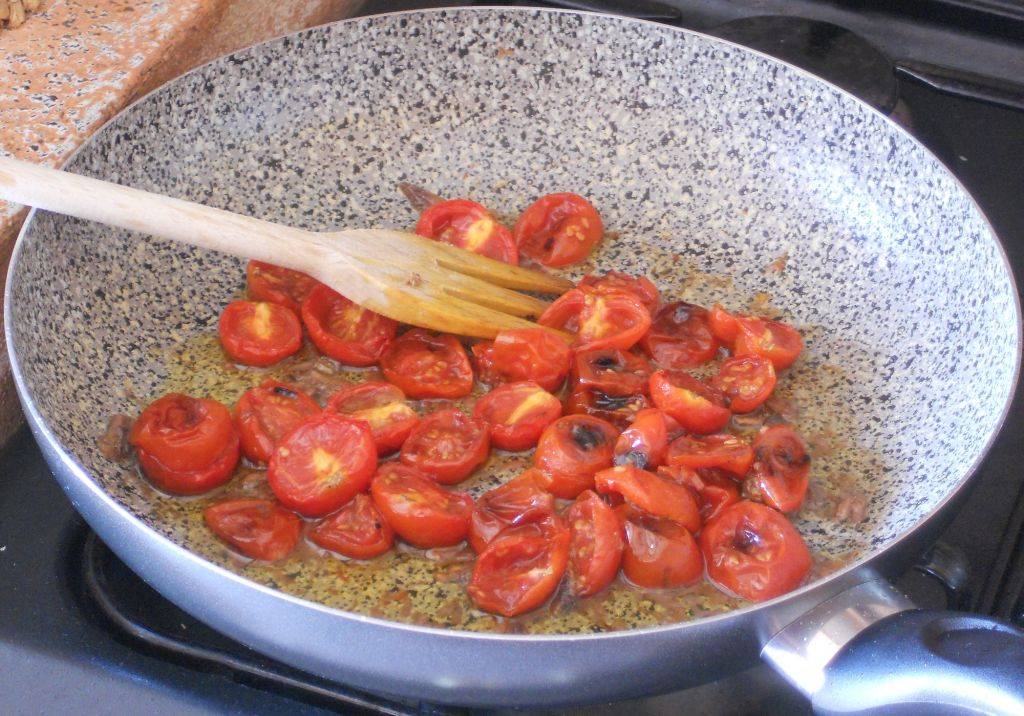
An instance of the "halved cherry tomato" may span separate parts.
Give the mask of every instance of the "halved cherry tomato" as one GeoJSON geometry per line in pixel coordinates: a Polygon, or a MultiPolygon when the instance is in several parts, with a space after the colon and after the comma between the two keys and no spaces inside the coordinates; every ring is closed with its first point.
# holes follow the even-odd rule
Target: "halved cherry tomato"
{"type": "Polygon", "coordinates": [[[754,451],[750,444],[741,438],[728,433],[718,433],[704,436],[684,435],[671,442],[666,460],[669,464],[687,467],[692,469],[703,468],[721,468],[739,477],[743,477],[749,469],[754,459],[754,451]]]}
{"type": "Polygon", "coordinates": [[[248,296],[250,300],[275,303],[286,307],[299,314],[302,302],[319,282],[307,274],[274,265],[252,260],[247,265],[247,278],[248,296]]]}
{"type": "Polygon", "coordinates": [[[688,487],[697,495],[701,519],[705,522],[712,519],[726,507],[740,500],[739,485],[723,471],[716,468],[705,468],[696,470],[683,466],[663,466],[658,469],[658,475],[673,482],[688,487]]]}
{"type": "Polygon", "coordinates": [[[446,490],[418,471],[396,462],[388,462],[381,465],[371,483],[371,495],[376,506],[387,522],[400,537],[414,546],[425,549],[455,545],[464,540],[468,532],[473,506],[473,499],[465,493],[446,490]]]}
{"type": "Polygon", "coordinates": [[[415,229],[415,233],[513,265],[518,265],[518,249],[508,228],[499,223],[485,207],[473,201],[461,199],[443,201],[433,204],[422,213],[415,229]]]}
{"type": "Polygon", "coordinates": [[[133,425],[129,434],[129,442],[135,447],[140,466],[148,478],[159,488],[172,493],[187,495],[200,494],[226,483],[230,478],[240,456],[239,438],[228,409],[215,400],[192,398],[179,393],[170,393],[154,401],[144,409],[133,425]]]}
{"type": "Polygon", "coordinates": [[[564,266],[584,259],[603,235],[603,224],[597,211],[591,203],[581,196],[570,193],[556,193],[542,196],[523,212],[513,229],[514,240],[521,253],[549,267],[564,266]]]}
{"type": "Polygon", "coordinates": [[[719,344],[711,330],[708,319],[708,311],[702,307],[683,302],[675,302],[664,305],[654,316],[649,330],[641,341],[642,349],[661,367],[675,370],[699,365],[713,358],[717,353],[719,344]]]}
{"type": "Polygon", "coordinates": [[[271,500],[253,499],[240,499],[218,503],[206,508],[203,513],[204,520],[214,534],[250,558],[268,561],[282,559],[292,551],[299,539],[301,522],[295,514],[271,500]]]}
{"type": "Polygon", "coordinates": [[[660,294],[656,286],[645,277],[635,277],[628,274],[616,271],[611,271],[599,276],[594,274],[588,275],[581,279],[578,285],[582,287],[588,287],[597,291],[622,292],[630,293],[638,298],[652,316],[657,312],[660,304],[660,294]]]}
{"type": "Polygon", "coordinates": [[[621,292],[607,292],[584,288],[575,288],[565,293],[547,308],[536,321],[542,325],[575,333],[574,346],[579,351],[606,348],[629,349],[644,336],[651,324],[650,314],[641,302],[632,294],[621,292]]]}
{"type": "Polygon", "coordinates": [[[723,392],[728,398],[731,411],[735,413],[747,413],[756,409],[770,397],[776,385],[776,377],[775,370],[770,360],[758,355],[741,355],[730,358],[723,362],[716,376],[712,378],[711,384],[723,392]]]}
{"type": "Polygon", "coordinates": [[[737,319],[739,330],[734,346],[734,355],[760,355],[770,360],[776,370],[782,370],[791,366],[803,349],[803,342],[799,333],[786,323],[765,319],[745,317],[737,319]]]}
{"type": "Polygon", "coordinates": [[[570,367],[573,353],[565,341],[543,329],[536,328],[506,330],[499,332],[494,341],[477,343],[472,348],[480,380],[491,385],[528,380],[533,380],[550,393],[557,391],[564,381],[570,367]]]}
{"type": "Polygon", "coordinates": [[[640,355],[616,349],[597,349],[577,352],[573,364],[573,379],[581,385],[594,388],[608,396],[625,396],[648,392],[650,375],[653,369],[647,359],[640,355]]]}
{"type": "Polygon", "coordinates": [[[531,380],[499,386],[477,401],[473,416],[484,421],[490,426],[491,441],[497,448],[513,451],[525,450],[535,446],[543,430],[552,422],[562,415],[562,404],[557,398],[531,380]]]}
{"type": "Polygon", "coordinates": [[[731,414],[726,406],[724,394],[716,388],[709,386],[683,371],[667,371],[661,370],[652,374],[650,381],[651,396],[655,404],[675,419],[687,431],[703,434],[713,433],[722,429],[729,421],[731,414]]]}
{"type": "Polygon", "coordinates": [[[622,571],[626,578],[635,585],[650,589],[681,587],[697,582],[703,576],[703,559],[699,548],[691,533],[685,528],[672,521],[654,518],[637,512],[625,504],[615,509],[623,523],[626,543],[622,560],[622,571]]]}
{"type": "Polygon", "coordinates": [[[330,412],[323,412],[302,422],[278,443],[268,464],[267,481],[279,502],[305,516],[323,516],[337,509],[367,487],[375,469],[377,453],[369,428],[365,422],[351,420],[330,412]]]}
{"type": "Polygon", "coordinates": [[[394,532],[382,516],[368,495],[360,493],[337,511],[320,522],[309,534],[310,539],[319,546],[351,558],[363,560],[372,558],[385,553],[394,545],[394,532]]]}
{"type": "Polygon", "coordinates": [[[474,418],[458,410],[450,409],[436,412],[424,417],[412,431],[402,447],[401,459],[403,463],[428,475],[440,484],[455,484],[467,478],[488,456],[490,443],[488,423],[474,418]]]}
{"type": "Polygon", "coordinates": [[[708,314],[708,320],[710,328],[712,332],[719,342],[731,348],[739,332],[739,325],[735,316],[724,309],[720,304],[715,303],[708,314]]]}
{"type": "Polygon", "coordinates": [[[276,444],[288,433],[307,418],[320,412],[320,407],[313,399],[295,387],[273,380],[266,380],[258,387],[247,390],[239,399],[235,407],[235,419],[240,437],[242,450],[249,460],[265,463],[269,460],[276,444]]]}
{"type": "Polygon", "coordinates": [[[483,610],[509,617],[530,611],[540,606],[556,591],[568,564],[570,533],[559,517],[553,516],[541,523],[532,523],[509,528],[494,538],[477,559],[467,591],[475,604],[483,610]]]}
{"type": "Polygon", "coordinates": [[[668,445],[666,414],[657,408],[650,408],[638,412],[630,426],[621,433],[615,445],[613,461],[615,465],[632,465],[643,470],[652,470],[664,462],[668,445]]]}
{"type": "Polygon", "coordinates": [[[469,528],[468,540],[472,548],[478,553],[482,552],[489,542],[499,533],[507,527],[543,520],[554,514],[555,508],[554,497],[540,486],[537,470],[529,469],[510,481],[485,493],[476,500],[469,528]]]}
{"type": "Polygon", "coordinates": [[[396,386],[383,381],[371,381],[340,389],[329,398],[326,409],[352,419],[365,421],[369,426],[379,455],[385,455],[400,449],[411,432],[420,421],[419,415],[405,402],[405,394],[396,386]]]}
{"type": "Polygon", "coordinates": [[[234,301],[226,306],[219,319],[219,333],[222,346],[230,358],[237,363],[261,367],[269,366],[297,352],[301,346],[302,336],[301,324],[293,311],[283,306],[268,302],[234,301]]]}
{"type": "Polygon", "coordinates": [[[694,532],[700,529],[701,523],[697,501],[689,489],[667,480],[653,473],[628,465],[622,465],[600,471],[595,476],[595,486],[599,493],[621,499],[643,512],[652,516],[671,520],[694,532]]]}
{"type": "Polygon", "coordinates": [[[368,366],[377,363],[396,336],[397,323],[393,320],[362,307],[322,284],[312,290],[302,305],[302,318],[312,341],[320,351],[344,364],[354,366],[368,366]]]}
{"type": "Polygon", "coordinates": [[[753,441],[755,459],[749,479],[766,504],[782,512],[795,512],[802,506],[809,482],[810,460],[804,441],[790,425],[776,424],[762,429],[753,441]]]}
{"type": "Polygon", "coordinates": [[[725,590],[751,601],[763,601],[787,593],[800,585],[811,567],[811,556],[802,538],[793,525],[783,515],[765,506],[747,501],[741,501],[726,508],[705,526],[700,537],[701,548],[706,562],[708,578],[725,590]]]}
{"type": "Polygon", "coordinates": [[[404,391],[407,396],[417,399],[430,398],[457,398],[466,396],[472,391],[473,373],[465,349],[453,335],[437,334],[417,328],[408,331],[394,341],[381,358],[380,365],[385,377],[404,391]]]}
{"type": "Polygon", "coordinates": [[[566,412],[570,414],[580,414],[589,415],[606,421],[622,430],[632,422],[637,414],[650,406],[650,400],[642,393],[621,396],[609,395],[595,388],[578,384],[573,389],[566,402],[566,412]]]}
{"type": "Polygon", "coordinates": [[[583,415],[571,415],[560,418],[546,428],[539,441],[534,457],[534,465],[543,476],[543,487],[557,497],[573,500],[583,490],[593,487],[594,473],[612,465],[614,441],[618,433],[612,425],[600,419],[583,415]]]}
{"type": "Polygon", "coordinates": [[[623,527],[615,511],[592,491],[586,490],[579,495],[569,509],[567,515],[570,531],[569,586],[572,594],[579,597],[589,596],[597,593],[610,584],[617,572],[621,562],[624,543],[623,527]]]}

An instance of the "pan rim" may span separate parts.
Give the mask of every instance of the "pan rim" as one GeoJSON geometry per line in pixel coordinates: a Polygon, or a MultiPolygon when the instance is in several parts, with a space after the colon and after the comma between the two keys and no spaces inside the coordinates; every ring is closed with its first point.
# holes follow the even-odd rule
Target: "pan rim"
{"type": "Polygon", "coordinates": [[[985,212],[950,167],[912,134],[883,113],[847,91],[806,70],[762,52],[694,30],[608,13],[555,8],[488,6],[436,7],[358,16],[312,26],[296,32],[284,33],[205,62],[138,97],[96,128],[57,168],[64,168],[95,141],[100,134],[129,111],[178,82],[229,56],[329,27],[411,15],[509,12],[526,16],[544,13],[590,17],[654,27],[691,36],[748,53],[782,66],[852,101],[882,120],[924,152],[925,156],[942,168],[967,199],[992,237],[1012,288],[1016,335],[1014,366],[1008,395],[995,426],[979,453],[944,497],[927,513],[883,547],[866,553],[843,568],[770,600],[711,615],[676,623],[589,634],[506,634],[417,625],[341,610],[263,585],[216,564],[174,542],[139,519],[104,490],[75,457],[67,451],[42,418],[25,383],[14,347],[11,289],[25,238],[38,209],[31,208],[16,238],[6,277],[3,310],[5,343],[18,396],[35,439],[43,439],[71,474],[122,521],[156,539],[164,549],[222,579],[226,578],[242,588],[252,589],[298,608],[311,609],[337,618],[429,637],[476,641],[496,641],[529,644],[584,642],[631,638],[643,635],[701,628],[735,617],[766,612],[785,603],[810,597],[811,593],[842,582],[918,534],[953,502],[975,475],[1001,433],[1014,401],[1022,370],[1021,346],[1024,336],[1021,299],[1014,272],[1003,243],[985,212]]]}

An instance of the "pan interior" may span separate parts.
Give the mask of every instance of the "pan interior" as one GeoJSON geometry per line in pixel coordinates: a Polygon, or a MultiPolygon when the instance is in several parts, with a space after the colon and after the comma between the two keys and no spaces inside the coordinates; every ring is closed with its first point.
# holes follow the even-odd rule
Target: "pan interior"
{"type": "MultiPolygon", "coordinates": [[[[468,196],[515,217],[536,195],[572,190],[592,198],[613,234],[589,263],[571,273],[613,269],[653,276],[665,296],[780,316],[801,328],[807,341],[806,356],[779,384],[814,450],[812,497],[797,522],[824,573],[895,540],[956,488],[981,453],[1011,391],[1018,345],[1013,287],[994,237],[968,197],[938,162],[867,107],[795,70],[740,49],[666,28],[605,17],[523,10],[477,10],[383,16],[323,27],[247,50],[186,75],[119,116],[75,157],[71,170],[310,229],[356,226],[410,227],[416,217],[394,186],[405,180],[450,197],[468,196]],[[844,494],[867,497],[866,521],[855,524],[835,517],[844,494]]],[[[245,287],[240,261],[40,212],[25,233],[12,279],[8,328],[30,398],[65,450],[117,501],[158,533],[254,580],[346,610],[467,629],[578,632],[632,627],[689,618],[729,606],[705,588],[683,594],[640,595],[619,584],[604,598],[572,610],[565,600],[522,622],[503,622],[463,607],[464,564],[403,553],[367,566],[305,555],[270,566],[242,563],[208,535],[198,514],[205,501],[163,497],[123,466],[102,458],[95,443],[111,413],[137,414],[140,405],[172,387],[233,402],[244,387],[266,377],[225,366],[212,338],[220,308],[245,287]]],[[[495,458],[470,487],[478,491],[516,472],[528,458],[495,458]]],[[[253,475],[230,484],[227,493],[260,492],[261,478],[253,475]]]]}

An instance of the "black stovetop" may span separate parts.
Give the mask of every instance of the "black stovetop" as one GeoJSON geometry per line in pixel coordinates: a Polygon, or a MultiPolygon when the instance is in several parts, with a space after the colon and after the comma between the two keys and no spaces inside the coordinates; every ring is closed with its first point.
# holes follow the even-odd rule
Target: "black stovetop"
{"type": "MultiPolygon", "coordinates": [[[[82,712],[87,713],[316,713],[365,710],[389,713],[435,713],[453,711],[415,703],[396,703],[314,679],[254,654],[206,628],[160,598],[116,560],[89,531],[52,478],[28,431],[21,431],[0,455],[0,704],[4,713],[82,712]]],[[[923,606],[968,608],[1024,621],[1024,501],[1020,500],[1024,479],[1024,388],[1019,386],[1015,405],[1001,436],[973,483],[971,494],[934,551],[931,567],[948,578],[961,566],[967,578],[950,592],[927,575],[929,554],[900,583],[923,606]]],[[[1024,275],[1024,139],[1024,111],[939,92],[899,72],[897,116],[963,180],[994,224],[1020,280],[1024,275]]],[[[652,699],[587,708],[587,712],[607,714],[623,711],[656,714],[681,711],[751,713],[807,711],[806,703],[763,666],[709,685],[652,699]]],[[[371,11],[390,9],[398,3],[370,3],[371,11]]],[[[972,3],[945,2],[947,9],[972,3]]],[[[755,9],[779,2],[750,3],[755,9]]],[[[836,7],[822,4],[834,16],[836,7]]]]}

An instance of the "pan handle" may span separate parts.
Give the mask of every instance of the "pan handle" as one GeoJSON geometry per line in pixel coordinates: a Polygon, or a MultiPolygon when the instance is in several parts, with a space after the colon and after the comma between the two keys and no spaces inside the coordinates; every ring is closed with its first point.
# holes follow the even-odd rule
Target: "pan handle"
{"type": "Polygon", "coordinates": [[[989,617],[959,612],[920,610],[886,581],[876,580],[856,585],[821,604],[778,632],[765,644],[761,656],[807,696],[816,712],[826,714],[861,712],[914,712],[1024,714],[1024,631],[989,617]]]}

